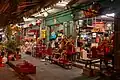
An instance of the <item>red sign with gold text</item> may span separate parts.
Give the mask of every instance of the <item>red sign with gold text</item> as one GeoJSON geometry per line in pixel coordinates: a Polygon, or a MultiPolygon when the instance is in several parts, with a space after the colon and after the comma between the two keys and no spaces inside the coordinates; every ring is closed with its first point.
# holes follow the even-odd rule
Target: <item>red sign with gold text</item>
{"type": "Polygon", "coordinates": [[[103,22],[97,22],[93,23],[94,29],[93,27],[92,32],[105,32],[105,23],[103,22]]]}

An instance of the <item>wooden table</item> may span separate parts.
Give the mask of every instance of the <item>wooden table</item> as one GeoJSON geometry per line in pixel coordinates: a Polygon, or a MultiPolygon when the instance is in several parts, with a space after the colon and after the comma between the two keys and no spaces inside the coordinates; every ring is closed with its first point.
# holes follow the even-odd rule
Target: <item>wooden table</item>
{"type": "Polygon", "coordinates": [[[81,59],[81,61],[79,61],[85,64],[85,68],[87,68],[88,64],[90,69],[91,69],[92,65],[93,64],[100,62],[100,59],[92,59],[89,58],[85,59],[81,59]]]}

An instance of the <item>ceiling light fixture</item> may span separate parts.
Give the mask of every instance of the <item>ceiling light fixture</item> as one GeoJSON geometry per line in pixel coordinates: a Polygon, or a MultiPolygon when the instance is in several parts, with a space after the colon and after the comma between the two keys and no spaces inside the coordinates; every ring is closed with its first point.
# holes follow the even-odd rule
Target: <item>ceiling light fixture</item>
{"type": "Polygon", "coordinates": [[[101,18],[107,18],[107,16],[106,15],[102,15],[101,18]]]}
{"type": "Polygon", "coordinates": [[[63,6],[64,7],[69,3],[64,1],[62,2],[60,2],[55,5],[57,6],[63,6]]]}
{"type": "Polygon", "coordinates": [[[47,17],[49,15],[47,14],[49,13],[45,12],[43,13],[44,17],[47,17]]]}
{"type": "Polygon", "coordinates": [[[31,21],[35,19],[33,18],[27,18],[23,17],[23,20],[26,21],[31,21]]]}
{"type": "Polygon", "coordinates": [[[114,17],[115,15],[115,13],[110,13],[112,14],[106,14],[106,16],[110,17],[114,17]]]}

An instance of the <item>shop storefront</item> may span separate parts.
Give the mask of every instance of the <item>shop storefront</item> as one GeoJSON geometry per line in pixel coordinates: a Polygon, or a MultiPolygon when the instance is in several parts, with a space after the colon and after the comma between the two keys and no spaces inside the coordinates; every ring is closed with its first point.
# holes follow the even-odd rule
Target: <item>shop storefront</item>
{"type": "Polygon", "coordinates": [[[62,34],[67,35],[65,36],[74,35],[74,26],[72,12],[70,11],[61,11],[63,12],[59,12],[53,15],[47,17],[45,23],[46,21],[46,24],[49,28],[50,31],[48,31],[50,37],[51,33],[55,33],[54,32],[60,36],[62,34]]]}
{"type": "MultiPolygon", "coordinates": [[[[95,5],[99,3],[96,3],[96,4],[89,6],[86,7],[82,10],[78,10],[74,11],[74,18],[76,33],[78,37],[79,35],[79,37],[83,42],[84,40],[86,44],[88,44],[87,42],[96,43],[96,37],[98,40],[98,37],[103,38],[104,36],[104,34],[112,35],[110,34],[113,33],[114,29],[113,31],[114,25],[113,26],[114,20],[111,15],[114,15],[114,13],[110,14],[102,15],[99,14],[101,14],[99,10],[99,7],[101,7],[100,3],[99,5],[95,5]],[[98,11],[97,9],[96,11],[94,6],[96,6],[96,10],[98,7],[98,11]],[[107,17],[110,15],[110,16],[112,17],[109,17],[107,17]]],[[[105,13],[104,11],[103,13],[105,13]]]]}
{"type": "Polygon", "coordinates": [[[25,27],[23,31],[24,37],[26,38],[35,39],[35,40],[40,37],[40,30],[41,20],[37,20],[33,19],[35,21],[28,21],[26,22],[24,27],[25,27]]]}

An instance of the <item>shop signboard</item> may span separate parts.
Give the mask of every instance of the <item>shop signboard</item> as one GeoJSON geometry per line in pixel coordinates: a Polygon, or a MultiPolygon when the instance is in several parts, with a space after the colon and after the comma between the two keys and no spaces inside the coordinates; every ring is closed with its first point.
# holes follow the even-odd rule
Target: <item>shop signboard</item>
{"type": "Polygon", "coordinates": [[[46,30],[41,30],[41,37],[44,38],[46,37],[46,30]]]}
{"type": "Polygon", "coordinates": [[[36,31],[37,30],[30,29],[32,30],[28,30],[28,35],[34,35],[36,31]]]}
{"type": "Polygon", "coordinates": [[[97,22],[93,23],[94,29],[93,27],[92,32],[105,32],[105,23],[103,22],[97,22]]]}
{"type": "Polygon", "coordinates": [[[86,18],[90,18],[95,17],[99,14],[93,10],[89,8],[90,9],[82,11],[84,12],[85,19],[86,18]]]}

